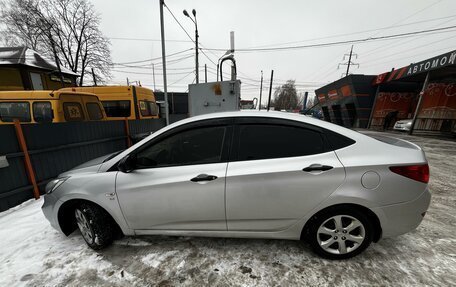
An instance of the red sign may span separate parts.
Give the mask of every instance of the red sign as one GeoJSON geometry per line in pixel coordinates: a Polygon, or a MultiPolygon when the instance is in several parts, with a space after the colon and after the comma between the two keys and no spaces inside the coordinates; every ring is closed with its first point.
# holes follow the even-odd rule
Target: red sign
{"type": "Polygon", "coordinates": [[[389,73],[390,72],[385,72],[387,73],[380,74],[375,78],[374,79],[372,83],[372,85],[378,85],[384,82],[386,78],[389,73]]]}

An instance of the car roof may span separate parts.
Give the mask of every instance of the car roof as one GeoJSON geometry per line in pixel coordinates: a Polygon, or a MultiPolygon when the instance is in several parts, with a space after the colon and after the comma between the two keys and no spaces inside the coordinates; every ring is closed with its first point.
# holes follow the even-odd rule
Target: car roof
{"type": "Polygon", "coordinates": [[[61,95],[68,95],[89,96],[96,97],[96,95],[91,93],[83,92],[75,92],[63,90],[20,90],[16,91],[0,91],[0,100],[6,100],[4,101],[13,100],[23,101],[36,100],[59,100],[61,95]]]}
{"type": "Polygon", "coordinates": [[[301,122],[331,130],[338,133],[354,138],[357,138],[363,135],[353,130],[328,122],[318,119],[295,113],[275,111],[260,111],[256,110],[252,111],[244,111],[223,112],[217,113],[212,113],[201,115],[191,117],[177,122],[169,126],[170,129],[177,126],[193,122],[212,119],[219,118],[244,117],[258,117],[276,119],[282,119],[296,121],[301,122]]]}

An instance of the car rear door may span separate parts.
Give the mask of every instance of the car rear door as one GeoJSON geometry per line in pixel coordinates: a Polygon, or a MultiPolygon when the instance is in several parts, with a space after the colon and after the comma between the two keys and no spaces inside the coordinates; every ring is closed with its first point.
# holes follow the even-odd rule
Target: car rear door
{"type": "Polygon", "coordinates": [[[136,230],[217,230],[226,231],[225,200],[225,179],[229,147],[231,140],[232,128],[231,124],[224,120],[210,120],[203,123],[182,126],[159,137],[135,153],[137,168],[131,172],[127,173],[119,172],[116,181],[116,191],[122,211],[130,227],[136,230]]]}
{"type": "Polygon", "coordinates": [[[325,199],[341,185],[345,178],[344,168],[333,151],[328,146],[324,134],[316,127],[285,120],[277,120],[266,118],[238,118],[236,122],[233,142],[232,157],[228,166],[226,178],[226,211],[228,231],[276,231],[286,229],[295,223],[325,199]]]}

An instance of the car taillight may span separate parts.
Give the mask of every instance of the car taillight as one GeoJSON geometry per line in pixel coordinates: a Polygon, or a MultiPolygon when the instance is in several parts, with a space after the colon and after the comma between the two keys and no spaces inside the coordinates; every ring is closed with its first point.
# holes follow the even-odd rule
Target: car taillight
{"type": "Polygon", "coordinates": [[[424,164],[423,165],[419,165],[397,166],[393,166],[389,167],[390,170],[395,173],[406,177],[420,182],[427,183],[428,183],[430,174],[429,172],[429,168],[428,164],[424,164]]]}

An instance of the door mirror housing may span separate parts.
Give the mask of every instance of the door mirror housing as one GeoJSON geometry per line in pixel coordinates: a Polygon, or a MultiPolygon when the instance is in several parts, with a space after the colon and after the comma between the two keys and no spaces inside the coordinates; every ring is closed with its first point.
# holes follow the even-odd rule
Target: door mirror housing
{"type": "Polygon", "coordinates": [[[119,171],[123,172],[124,173],[128,173],[134,170],[136,166],[136,156],[130,154],[121,159],[117,166],[119,171]]]}

